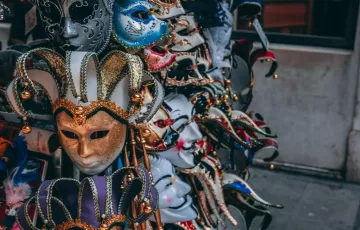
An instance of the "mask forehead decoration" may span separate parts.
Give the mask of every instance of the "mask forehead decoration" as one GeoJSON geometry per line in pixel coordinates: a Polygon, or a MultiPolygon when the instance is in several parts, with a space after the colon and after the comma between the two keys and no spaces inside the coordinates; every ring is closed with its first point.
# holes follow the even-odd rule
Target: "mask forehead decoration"
{"type": "Polygon", "coordinates": [[[160,42],[168,36],[168,27],[167,23],[159,20],[153,15],[150,12],[152,5],[144,0],[128,0],[124,1],[119,1],[115,2],[114,7],[114,29],[113,34],[115,41],[123,46],[128,49],[137,49],[152,45],[160,42]]]}
{"type": "Polygon", "coordinates": [[[176,174],[175,169],[170,162],[165,159],[161,157],[150,157],[151,169],[153,175],[155,186],[159,193],[159,205],[161,216],[162,222],[166,223],[170,223],[188,221],[194,220],[197,216],[197,211],[193,204],[191,196],[188,195],[191,189],[191,187],[180,179],[176,174]]]}
{"type": "MultiPolygon", "coordinates": [[[[108,167],[118,156],[122,149],[126,138],[126,124],[144,124],[150,121],[162,103],[163,93],[161,83],[148,73],[143,70],[143,66],[139,57],[118,51],[111,51],[100,64],[95,53],[79,52],[68,52],[65,60],[52,51],[44,49],[36,49],[20,57],[16,71],[19,75],[11,83],[8,89],[9,101],[17,113],[26,119],[34,117],[30,111],[26,111],[22,105],[22,99],[17,91],[17,87],[23,85],[28,94],[37,95],[35,84],[42,85],[45,92],[52,104],[52,113],[55,117],[57,122],[59,139],[65,151],[77,167],[84,173],[91,175],[98,174],[108,167]],[[52,74],[42,70],[27,70],[23,64],[30,54],[40,55],[48,63],[49,67],[56,69],[58,73],[52,74]],[[151,96],[150,100],[144,101],[144,94],[141,90],[145,82],[152,85],[151,96]],[[108,146],[105,152],[100,146],[108,146]]],[[[25,134],[31,132],[31,128],[26,122],[23,130],[25,134]]]]}
{"type": "Polygon", "coordinates": [[[159,7],[158,8],[154,13],[155,13],[157,18],[162,19],[162,20],[165,19],[173,18],[180,15],[185,14],[185,11],[181,4],[181,1],[179,0],[172,0],[168,1],[164,0],[150,0],[148,1],[155,5],[159,7]]]}
{"type": "Polygon", "coordinates": [[[49,0],[38,0],[35,1],[41,20],[44,25],[46,34],[56,47],[63,51],[84,51],[100,53],[104,50],[110,40],[112,24],[112,0],[59,0],[55,1],[49,0]]]}
{"type": "Polygon", "coordinates": [[[205,43],[205,42],[204,38],[200,35],[197,25],[193,16],[182,16],[177,19],[175,23],[172,24],[172,30],[171,35],[173,39],[172,42],[171,46],[171,50],[174,51],[179,52],[188,51],[200,45],[205,43]]]}

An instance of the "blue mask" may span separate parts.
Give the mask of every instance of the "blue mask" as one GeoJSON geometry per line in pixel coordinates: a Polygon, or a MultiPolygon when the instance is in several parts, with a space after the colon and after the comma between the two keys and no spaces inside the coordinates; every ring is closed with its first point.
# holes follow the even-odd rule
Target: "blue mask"
{"type": "Polygon", "coordinates": [[[116,2],[114,5],[114,26],[113,35],[116,41],[127,48],[134,49],[142,48],[156,43],[157,42],[162,40],[162,38],[169,35],[167,23],[161,21],[156,18],[150,12],[152,5],[144,0],[125,0],[127,1],[116,2]]]}

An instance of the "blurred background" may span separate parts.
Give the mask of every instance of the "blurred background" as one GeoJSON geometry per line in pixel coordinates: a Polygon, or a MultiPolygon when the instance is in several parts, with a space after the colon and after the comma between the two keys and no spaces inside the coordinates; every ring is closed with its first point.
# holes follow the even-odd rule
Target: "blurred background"
{"type": "MultiPolygon", "coordinates": [[[[274,219],[270,229],[309,229],[318,229],[360,230],[360,187],[355,184],[360,184],[360,64],[360,33],[359,0],[263,0],[263,13],[259,19],[270,42],[270,47],[279,62],[278,79],[264,78],[264,72],[269,68],[260,62],[254,68],[255,75],[254,98],[250,108],[265,116],[265,120],[278,136],[280,155],[273,164],[274,171],[260,169],[270,165],[256,158],[254,164],[259,167],[253,171],[250,185],[266,199],[274,203],[283,203],[286,209],[274,211],[274,219]]],[[[24,16],[31,7],[29,3],[13,0],[0,0],[11,8],[14,16],[0,22],[0,35],[1,49],[6,49],[8,45],[25,43],[43,37],[41,28],[28,35],[24,35],[24,16]]],[[[246,23],[240,23],[235,10],[233,40],[246,39],[258,40],[258,34],[246,23]]],[[[240,65],[232,74],[233,87],[244,73],[240,65]]]]}

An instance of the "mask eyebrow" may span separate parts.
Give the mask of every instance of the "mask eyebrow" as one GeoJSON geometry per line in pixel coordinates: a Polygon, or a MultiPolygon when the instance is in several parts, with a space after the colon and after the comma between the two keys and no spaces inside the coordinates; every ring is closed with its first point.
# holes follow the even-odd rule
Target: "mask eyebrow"
{"type": "Polygon", "coordinates": [[[165,175],[160,178],[155,182],[155,187],[157,184],[157,183],[166,178],[172,178],[172,176],[170,175],[165,175]]]}

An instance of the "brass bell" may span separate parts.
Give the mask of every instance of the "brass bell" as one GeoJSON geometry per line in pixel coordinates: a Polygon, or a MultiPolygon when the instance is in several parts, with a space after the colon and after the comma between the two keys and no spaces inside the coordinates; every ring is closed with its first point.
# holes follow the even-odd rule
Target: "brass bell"
{"type": "Polygon", "coordinates": [[[231,84],[231,80],[228,79],[225,81],[226,85],[230,85],[231,84]]]}
{"type": "Polygon", "coordinates": [[[271,60],[272,59],[268,58],[267,57],[266,62],[270,62],[271,60]]]}
{"type": "Polygon", "coordinates": [[[142,98],[140,94],[134,94],[131,99],[131,102],[135,104],[139,104],[140,103],[142,98]]]}
{"type": "Polygon", "coordinates": [[[103,223],[102,225],[101,223],[100,230],[108,230],[108,225],[103,223]]]}
{"type": "Polygon", "coordinates": [[[84,112],[84,108],[81,106],[76,106],[75,109],[75,114],[78,115],[82,115],[84,112]]]}
{"type": "Polygon", "coordinates": [[[127,181],[129,184],[132,180],[132,175],[131,174],[127,174],[127,181]]]}
{"type": "Polygon", "coordinates": [[[25,123],[23,127],[22,126],[22,131],[24,134],[28,134],[31,133],[32,129],[28,124],[29,123],[25,123]]]}
{"type": "Polygon", "coordinates": [[[25,90],[21,92],[21,97],[23,100],[27,100],[31,98],[31,93],[29,91],[25,90]]]}
{"type": "Polygon", "coordinates": [[[216,100],[215,103],[215,105],[218,105],[222,102],[220,100],[216,100]]]}
{"type": "Polygon", "coordinates": [[[269,168],[272,169],[274,169],[275,168],[274,164],[270,164],[269,168]]]}
{"type": "Polygon", "coordinates": [[[151,135],[151,131],[148,129],[144,129],[142,132],[143,137],[147,138],[148,137],[151,135]]]}
{"type": "Polygon", "coordinates": [[[151,206],[148,202],[145,202],[143,203],[144,207],[144,211],[146,214],[150,214],[153,210],[151,206]]]}
{"type": "Polygon", "coordinates": [[[228,95],[224,95],[224,99],[226,102],[229,98],[229,96],[228,95]]]}
{"type": "Polygon", "coordinates": [[[230,90],[228,87],[224,89],[226,90],[225,91],[228,93],[230,90]]]}
{"type": "Polygon", "coordinates": [[[233,96],[233,100],[236,101],[238,101],[239,98],[238,97],[235,93],[233,96]]]}
{"type": "Polygon", "coordinates": [[[197,100],[198,99],[194,99],[190,102],[193,104],[196,104],[197,100]]]}
{"type": "Polygon", "coordinates": [[[278,79],[279,78],[278,74],[274,74],[273,77],[273,79],[278,79]]]}

